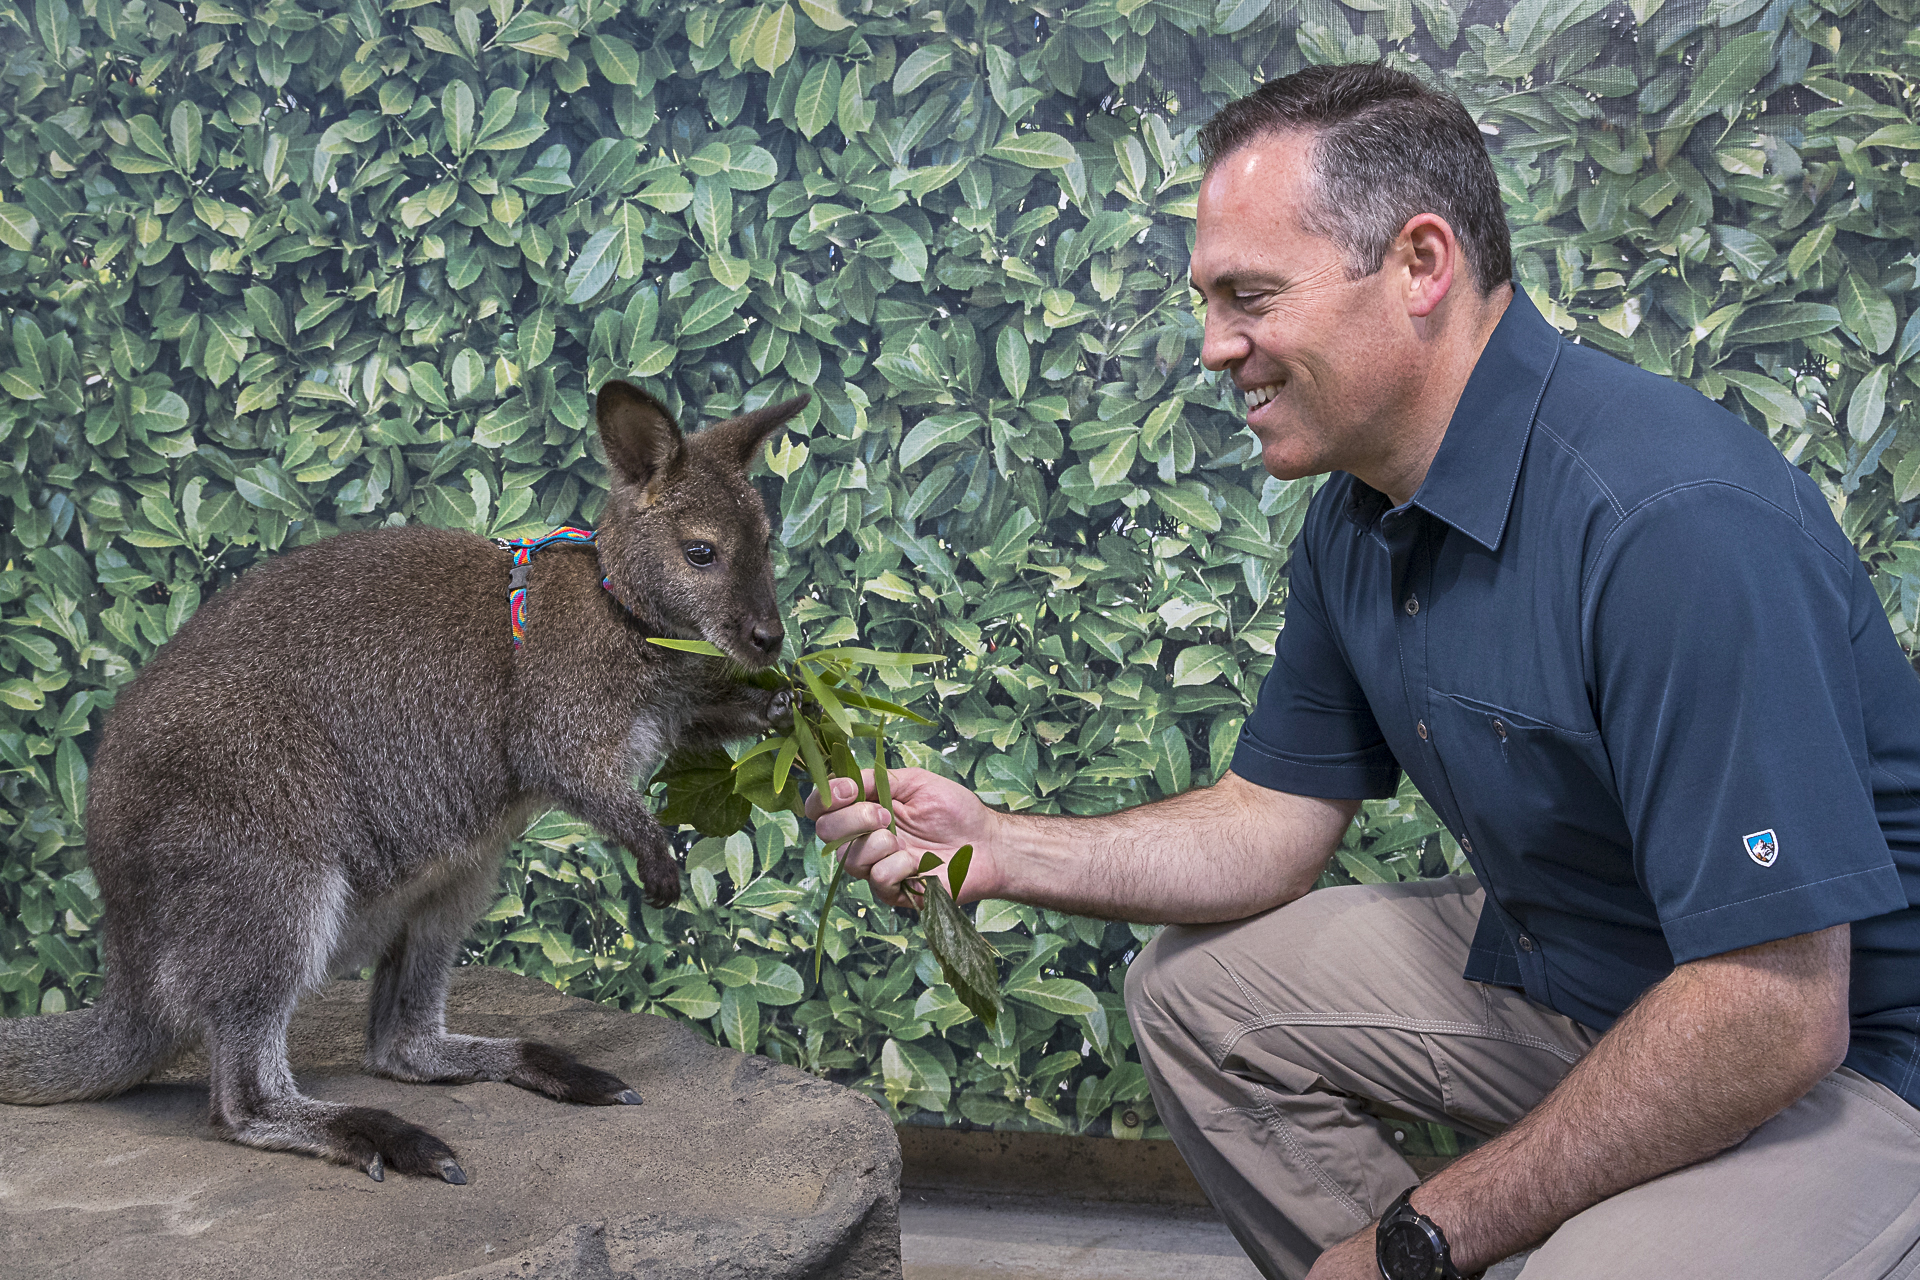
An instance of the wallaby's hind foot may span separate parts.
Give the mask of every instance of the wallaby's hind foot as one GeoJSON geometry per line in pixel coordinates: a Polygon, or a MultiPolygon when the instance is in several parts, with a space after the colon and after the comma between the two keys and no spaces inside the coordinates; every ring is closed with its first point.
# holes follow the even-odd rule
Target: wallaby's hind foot
{"type": "Polygon", "coordinates": [[[434,1134],[381,1109],[317,1101],[295,1093],[255,1102],[243,1114],[216,1098],[212,1120],[216,1131],[229,1140],[260,1149],[298,1151],[366,1172],[374,1181],[383,1181],[387,1169],[418,1176],[438,1177],[451,1184],[464,1185],[467,1180],[454,1151],[434,1134]]]}
{"type": "Polygon", "coordinates": [[[365,1107],[346,1107],[329,1124],[330,1135],[347,1156],[339,1162],[363,1169],[374,1181],[383,1181],[386,1167],[405,1174],[439,1177],[451,1185],[465,1185],[468,1181],[451,1148],[432,1133],[383,1110],[365,1107]]]}
{"type": "Polygon", "coordinates": [[[643,1098],[616,1075],[587,1065],[551,1045],[533,1041],[521,1041],[521,1066],[507,1077],[510,1083],[564,1102],[588,1105],[640,1105],[643,1098]]]}

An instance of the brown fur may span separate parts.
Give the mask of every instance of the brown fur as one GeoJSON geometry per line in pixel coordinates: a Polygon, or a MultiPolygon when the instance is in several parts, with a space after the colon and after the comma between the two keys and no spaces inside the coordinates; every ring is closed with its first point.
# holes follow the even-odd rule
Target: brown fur
{"type": "Polygon", "coordinates": [[[299,998],[336,972],[375,962],[366,1069],[409,1081],[506,1080],[573,1103],[639,1102],[625,1083],[539,1043],[449,1035],[442,1020],[448,972],[460,940],[496,892],[501,852],[533,813],[558,805],[630,849],[656,905],[676,899],[680,880],[667,835],[636,788],[672,749],[758,733],[780,711],[772,695],[740,681],[725,662],[648,645],[648,635],[710,640],[750,669],[772,662],[782,639],[767,551],[768,521],[745,469],[767,436],[805,403],[790,400],[683,438],[663,406],[619,381],[601,389],[596,414],[613,475],[596,547],[550,546],[532,558],[524,647],[512,648],[507,605],[510,554],[474,535],[415,527],[346,534],[272,560],[208,601],[122,693],[93,764],[87,818],[90,860],[105,902],[106,992],[97,1006],[75,1013],[0,1022],[0,1102],[46,1103],[110,1095],[137,1083],[181,1045],[203,1039],[209,1051],[214,1126],[247,1145],[306,1151],[381,1175],[384,1167],[465,1180],[442,1141],[384,1112],[320,1103],[299,1094],[286,1064],[285,1028],[299,998]],[[688,559],[695,542],[715,551],[706,568],[688,559]]]}

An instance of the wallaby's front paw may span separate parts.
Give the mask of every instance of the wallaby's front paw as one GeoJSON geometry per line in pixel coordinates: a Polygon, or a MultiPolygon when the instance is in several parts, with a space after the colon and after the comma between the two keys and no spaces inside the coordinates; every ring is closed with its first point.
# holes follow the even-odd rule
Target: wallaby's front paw
{"type": "Polygon", "coordinates": [[[554,1046],[526,1040],[521,1046],[522,1065],[508,1077],[508,1082],[565,1102],[588,1105],[640,1105],[644,1099],[617,1076],[582,1063],[554,1046]]]}
{"type": "Polygon", "coordinates": [[[790,733],[793,728],[793,717],[794,695],[790,690],[783,690],[773,694],[767,713],[767,718],[771,727],[782,733],[790,733]]]}
{"type": "Polygon", "coordinates": [[[375,1181],[383,1181],[386,1169],[412,1175],[438,1177],[453,1185],[466,1185],[467,1179],[450,1147],[427,1130],[411,1124],[381,1109],[349,1106],[328,1121],[334,1158],[345,1164],[361,1168],[375,1181]]]}
{"type": "Polygon", "coordinates": [[[664,908],[679,900],[681,893],[680,869],[663,834],[657,844],[648,848],[635,850],[637,862],[645,889],[647,903],[656,908],[664,908]]]}

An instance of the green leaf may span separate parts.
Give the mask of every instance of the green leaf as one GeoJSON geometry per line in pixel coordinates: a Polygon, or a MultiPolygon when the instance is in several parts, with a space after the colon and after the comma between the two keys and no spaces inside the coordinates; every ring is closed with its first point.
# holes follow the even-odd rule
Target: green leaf
{"type": "Polygon", "coordinates": [[[184,172],[191,173],[197,166],[200,154],[203,119],[199,105],[190,99],[179,102],[169,116],[171,138],[173,146],[172,157],[184,172]]]}
{"type": "Polygon", "coordinates": [[[68,737],[60,739],[55,756],[55,777],[69,816],[76,822],[81,821],[85,813],[88,776],[88,767],[75,738],[68,737]]]}
{"type": "Polygon", "coordinates": [[[722,285],[714,284],[703,289],[688,306],[677,327],[677,334],[684,338],[705,332],[732,317],[746,297],[747,289],[729,289],[722,285]]]}
{"type": "Polygon", "coordinates": [[[838,697],[813,670],[804,665],[797,665],[796,669],[807,689],[833,724],[844,734],[851,736],[854,731],[851,719],[838,697]]]}
{"type": "Polygon", "coordinates": [[[1182,649],[1175,658],[1171,685],[1176,688],[1210,683],[1235,669],[1230,651],[1218,645],[1196,645],[1182,649]]]}
{"type": "Polygon", "coordinates": [[[589,45],[593,58],[603,77],[610,83],[630,86],[638,84],[641,63],[639,53],[631,43],[617,36],[598,33],[590,38],[589,45]]]}
{"type": "Polygon", "coordinates": [[[1908,122],[1900,122],[1882,127],[1860,140],[1860,147],[1878,146],[1901,149],[1920,149],[1920,125],[1908,122]]]}
{"type": "Polygon", "coordinates": [[[472,90],[464,80],[456,79],[448,84],[442,94],[440,106],[449,146],[456,156],[464,156],[472,149],[475,137],[473,130],[476,104],[472,90]]]}
{"type": "Polygon", "coordinates": [[[720,998],[719,1015],[720,1027],[728,1042],[738,1051],[744,1053],[758,1052],[760,1017],[758,1003],[748,989],[734,986],[723,991],[720,998]]]}
{"type": "Polygon", "coordinates": [[[929,79],[952,66],[956,50],[951,44],[926,44],[917,48],[900,62],[892,83],[892,90],[896,98],[903,97],[919,87],[929,79]]]}
{"type": "Polygon", "coordinates": [[[843,79],[837,61],[829,57],[816,62],[803,79],[795,103],[795,121],[804,137],[810,141],[823,131],[834,120],[843,79]]]}
{"type": "Polygon", "coordinates": [[[933,415],[923,419],[901,441],[897,457],[900,467],[910,466],[934,451],[944,446],[974,439],[985,424],[977,413],[933,415]]]}
{"type": "Polygon", "coordinates": [[[702,981],[682,986],[670,993],[657,998],[659,1003],[675,1010],[694,1021],[704,1021],[716,1015],[721,1009],[721,996],[709,983],[702,981]]]}
{"type": "Polygon", "coordinates": [[[791,7],[783,2],[771,10],[759,25],[754,37],[753,54],[754,61],[762,70],[770,73],[782,66],[792,57],[795,45],[795,17],[791,7]]]}
{"type": "Polygon", "coordinates": [[[704,751],[677,750],[661,767],[654,780],[666,785],[666,800],[658,815],[662,823],[671,826],[692,826],[704,836],[723,838],[741,830],[751,818],[751,804],[736,793],[732,759],[717,748],[704,751]]]}
{"type": "Polygon", "coordinates": [[[1754,31],[1732,39],[1711,57],[1704,68],[1696,72],[1686,101],[1675,118],[1675,123],[1692,123],[1714,112],[1737,106],[1773,67],[1775,31],[1754,31]]]}
{"type": "Polygon", "coordinates": [[[40,229],[37,219],[19,204],[0,204],[0,242],[19,251],[30,251],[38,238],[40,229]]]}
{"type": "Polygon", "coordinates": [[[1078,160],[1078,153],[1068,140],[1054,133],[1043,131],[1035,131],[1012,136],[990,149],[989,154],[1034,169],[1061,168],[1078,160]]]}
{"type": "Polygon", "coordinates": [[[1738,388],[1746,399],[1762,412],[1769,422],[1786,424],[1797,428],[1804,425],[1806,416],[1804,405],[1788,388],[1763,375],[1741,371],[1720,370],[1720,375],[1730,384],[1738,388]]]}
{"type": "Polygon", "coordinates": [[[716,657],[727,657],[726,652],[707,641],[657,637],[647,637],[648,643],[670,649],[716,657]]]}
{"type": "Polygon", "coordinates": [[[1898,321],[1892,302],[1883,291],[1872,285],[1855,272],[1849,272],[1841,281],[1838,296],[1839,311],[1843,322],[1869,352],[1877,355],[1886,352],[1896,336],[1898,321]]]}
{"type": "Polygon", "coordinates": [[[1877,436],[1885,412],[1889,379],[1893,366],[1880,363],[1857,384],[1848,400],[1846,417],[1848,434],[1855,441],[1863,443],[1877,436]]]}
{"type": "Polygon", "coordinates": [[[45,693],[30,681],[15,678],[0,685],[0,701],[17,710],[28,711],[36,711],[45,705],[45,693]]]}
{"type": "Polygon", "coordinates": [[[1808,303],[1789,303],[1753,307],[1740,314],[1727,329],[1726,345],[1772,345],[1829,332],[1841,324],[1841,313],[1832,306],[1808,303]]]}
{"type": "Polygon", "coordinates": [[[566,277],[566,301],[571,304],[579,304],[597,295],[611,280],[619,263],[620,254],[614,247],[616,228],[607,226],[594,233],[583,246],[566,277]]]}
{"type": "Polygon", "coordinates": [[[252,286],[243,291],[246,309],[257,335],[282,346],[291,346],[292,334],[289,328],[285,305],[276,291],[263,286],[252,286]]]}
{"type": "Polygon", "coordinates": [[[1001,328],[996,340],[996,363],[1003,385],[1016,402],[1024,399],[1030,375],[1030,353],[1027,339],[1018,327],[1010,325],[1001,328]]]}
{"type": "Polygon", "coordinates": [[[961,1002],[991,1030],[1002,1008],[995,952],[964,912],[955,904],[944,878],[936,874],[915,882],[922,887],[922,924],[930,949],[941,965],[943,976],[961,1002]]]}
{"type": "Polygon", "coordinates": [[[1029,977],[1007,985],[1004,994],[1008,997],[1061,1015],[1086,1016],[1099,1009],[1099,1001],[1085,984],[1073,979],[1029,977]]]}
{"type": "Polygon", "coordinates": [[[1210,533],[1220,531],[1223,526],[1221,515],[1211,502],[1209,492],[1205,484],[1189,477],[1171,485],[1155,485],[1150,489],[1155,505],[1178,521],[1210,533]]]}
{"type": "Polygon", "coordinates": [[[798,0],[800,10],[811,22],[824,31],[830,32],[848,29],[854,25],[841,14],[835,0],[798,0]]]}
{"type": "Polygon", "coordinates": [[[1129,433],[1115,439],[1099,452],[1088,464],[1094,484],[1101,486],[1115,485],[1125,481],[1137,454],[1137,436],[1129,433]]]}

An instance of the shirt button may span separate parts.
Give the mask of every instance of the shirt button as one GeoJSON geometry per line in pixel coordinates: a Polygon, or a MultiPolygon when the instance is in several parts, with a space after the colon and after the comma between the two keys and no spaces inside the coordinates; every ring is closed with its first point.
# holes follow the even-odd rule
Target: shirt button
{"type": "Polygon", "coordinates": [[[1460,841],[1462,851],[1470,855],[1473,851],[1471,841],[1463,836],[1460,841]]]}
{"type": "Polygon", "coordinates": [[[1405,612],[1410,616],[1417,615],[1420,609],[1420,604],[1415,596],[1409,595],[1404,606],[1405,612]]]}
{"type": "Polygon", "coordinates": [[[1499,739],[1504,742],[1508,736],[1508,729],[1503,720],[1499,718],[1495,718],[1492,722],[1492,726],[1499,739]]]}
{"type": "Polygon", "coordinates": [[[1417,723],[1416,731],[1419,738],[1424,741],[1429,738],[1429,731],[1423,719],[1417,723]]]}
{"type": "Polygon", "coordinates": [[[1522,934],[1518,939],[1518,945],[1523,952],[1532,953],[1535,948],[1534,940],[1528,935],[1522,934]]]}

